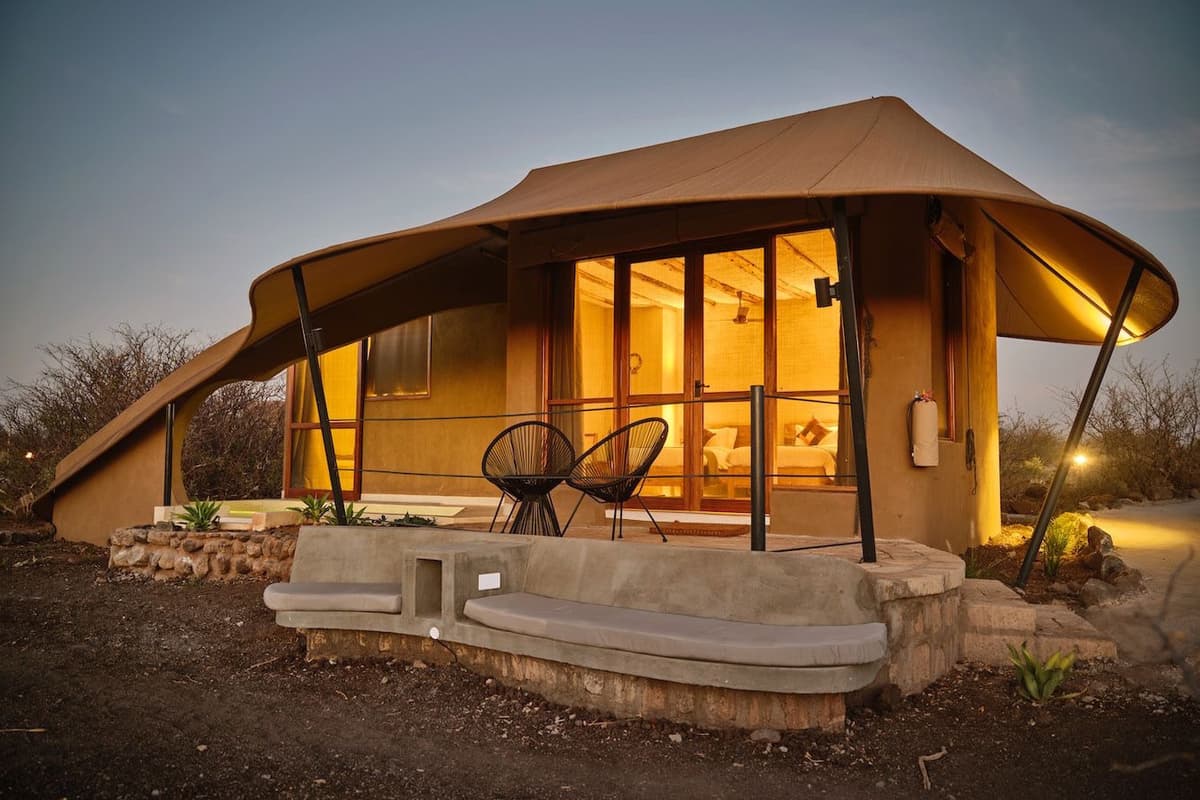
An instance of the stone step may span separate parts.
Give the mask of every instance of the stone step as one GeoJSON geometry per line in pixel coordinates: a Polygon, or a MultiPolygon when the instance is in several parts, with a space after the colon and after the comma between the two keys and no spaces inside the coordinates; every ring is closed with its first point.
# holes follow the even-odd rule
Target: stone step
{"type": "Polygon", "coordinates": [[[1027,603],[1013,590],[997,580],[972,579],[967,578],[960,589],[960,627],[964,635],[970,633],[985,635],[1004,633],[1031,638],[1035,632],[1037,615],[1035,607],[1027,603]]]}
{"type": "Polygon", "coordinates": [[[1035,605],[1037,616],[1036,634],[1031,649],[1038,658],[1044,659],[1056,651],[1066,652],[1075,651],[1079,659],[1114,659],[1118,656],[1115,642],[1097,629],[1090,623],[1063,606],[1053,605],[1035,605]]]}

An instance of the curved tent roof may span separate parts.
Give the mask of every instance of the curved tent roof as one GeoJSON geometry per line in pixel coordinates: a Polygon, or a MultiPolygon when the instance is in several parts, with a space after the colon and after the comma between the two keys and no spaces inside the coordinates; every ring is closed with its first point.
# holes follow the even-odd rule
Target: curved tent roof
{"type": "Polygon", "coordinates": [[[258,277],[250,287],[251,322],[175,372],[59,463],[53,491],[173,401],[209,384],[265,376],[302,356],[291,268],[301,264],[316,322],[339,330],[339,344],[437,308],[435,304],[410,308],[408,317],[388,306],[389,319],[362,312],[373,296],[412,297],[408,283],[424,279],[445,288],[449,282],[478,302],[503,299],[502,267],[489,247],[503,244],[505,228],[515,222],[593,213],[732,202],[890,195],[938,195],[975,199],[996,227],[997,317],[998,335],[1063,342],[1099,344],[1135,260],[1147,266],[1125,326],[1123,342],[1145,337],[1169,321],[1179,302],[1173,278],[1156,258],[1135,242],[1082,213],[1053,204],[942,133],[897,97],[881,97],[603,156],[536,169],[506,193],[469,211],[420,227],[332,246],[285,262],[258,277]]]}

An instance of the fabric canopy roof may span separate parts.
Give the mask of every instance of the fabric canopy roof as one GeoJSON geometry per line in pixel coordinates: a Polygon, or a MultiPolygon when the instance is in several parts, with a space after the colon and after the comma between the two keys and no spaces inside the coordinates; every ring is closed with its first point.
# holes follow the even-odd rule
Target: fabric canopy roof
{"type": "MultiPolygon", "coordinates": [[[[466,212],[421,227],[337,245],[293,259],[259,276],[250,288],[251,323],[178,370],[65,459],[56,471],[56,488],[159,411],[168,403],[212,383],[268,376],[303,354],[299,335],[294,335],[297,313],[290,269],[301,264],[317,322],[336,334],[330,346],[358,338],[410,318],[361,313],[372,297],[432,271],[443,289],[449,281],[486,303],[481,281],[503,297],[503,280],[493,277],[505,267],[488,248],[503,245],[504,231],[515,222],[589,214],[724,203],[887,195],[927,195],[975,198],[996,227],[997,321],[1000,336],[1099,344],[1135,260],[1147,266],[1125,327],[1125,341],[1146,336],[1167,322],[1179,304],[1170,273],[1143,247],[1088,216],[1051,203],[942,133],[897,98],[882,97],[599,157],[537,169],[505,194],[466,212]]],[[[438,309],[412,307],[411,317],[438,309]]]]}

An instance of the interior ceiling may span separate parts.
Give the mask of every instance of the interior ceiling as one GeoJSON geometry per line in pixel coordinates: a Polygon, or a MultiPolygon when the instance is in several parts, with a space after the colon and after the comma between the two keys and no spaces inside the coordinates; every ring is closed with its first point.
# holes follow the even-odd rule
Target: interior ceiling
{"type": "MultiPolygon", "coordinates": [[[[775,236],[777,297],[781,301],[813,297],[812,283],[816,278],[836,276],[836,251],[832,234],[828,228],[775,236]]],[[[761,247],[705,253],[703,263],[703,295],[706,308],[721,305],[762,305],[765,279],[764,253],[761,247]]],[[[632,307],[665,307],[682,309],[684,304],[685,260],[680,256],[632,262],[630,272],[630,298],[632,307]]],[[[609,257],[581,261],[577,263],[578,291],[587,301],[611,307],[614,294],[615,259],[609,257]]]]}

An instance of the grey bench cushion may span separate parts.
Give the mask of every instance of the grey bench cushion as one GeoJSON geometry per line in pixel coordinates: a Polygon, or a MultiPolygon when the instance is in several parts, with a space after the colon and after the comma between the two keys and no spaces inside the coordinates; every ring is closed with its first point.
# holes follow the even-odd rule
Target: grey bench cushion
{"type": "Polygon", "coordinates": [[[766,625],[615,607],[552,598],[526,593],[511,593],[467,600],[464,615],[489,627],[561,641],[668,657],[739,664],[787,667],[837,666],[874,663],[886,655],[886,626],[881,623],[823,626],[766,625]]]}
{"type": "Polygon", "coordinates": [[[265,589],[263,599],[268,608],[278,611],[342,611],[375,612],[399,614],[401,610],[401,583],[348,583],[326,582],[273,583],[265,589]]]}

